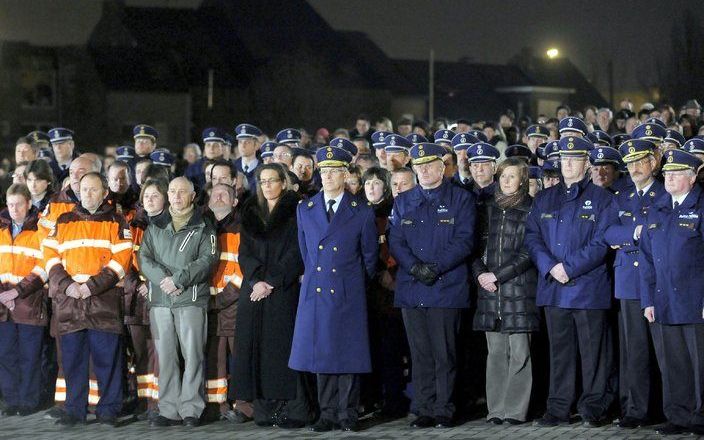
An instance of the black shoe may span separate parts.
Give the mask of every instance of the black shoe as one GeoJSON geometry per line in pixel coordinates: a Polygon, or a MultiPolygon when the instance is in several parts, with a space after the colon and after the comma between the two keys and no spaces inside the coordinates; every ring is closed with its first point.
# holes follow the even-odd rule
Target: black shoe
{"type": "Polygon", "coordinates": [[[448,417],[441,416],[437,416],[436,418],[435,416],[435,423],[434,427],[439,429],[443,429],[450,428],[454,426],[452,419],[448,417]]]}
{"type": "Polygon", "coordinates": [[[568,420],[558,418],[550,413],[546,412],[543,417],[534,421],[534,426],[543,427],[554,427],[559,425],[568,423],[568,420]]]}
{"type": "Polygon", "coordinates": [[[429,428],[435,426],[435,421],[432,417],[426,416],[419,416],[410,423],[410,426],[414,428],[429,428]]]}
{"type": "Polygon", "coordinates": [[[689,430],[693,435],[698,436],[704,436],[704,425],[692,425],[689,430]]]}
{"type": "Polygon", "coordinates": [[[655,434],[666,435],[677,435],[682,434],[688,432],[688,428],[670,423],[666,423],[666,424],[660,427],[655,429],[655,434]]]}
{"type": "Polygon", "coordinates": [[[114,416],[97,416],[96,419],[99,424],[108,425],[114,427],[118,427],[119,425],[118,418],[114,416]]]}
{"type": "Polygon", "coordinates": [[[359,427],[357,422],[355,421],[344,420],[340,420],[340,428],[342,431],[349,432],[355,432],[359,431],[359,427]]]}
{"type": "Polygon", "coordinates": [[[183,426],[190,427],[197,427],[201,424],[199,418],[195,417],[185,417],[182,422],[183,426]]]}
{"type": "Polygon", "coordinates": [[[305,427],[306,424],[305,421],[291,419],[286,416],[281,416],[273,425],[278,427],[282,429],[299,429],[305,427]]]}
{"type": "Polygon", "coordinates": [[[499,425],[503,424],[503,420],[501,418],[495,417],[493,417],[489,419],[488,418],[487,422],[495,425],[499,425]]]}
{"type": "Polygon", "coordinates": [[[520,425],[525,423],[527,422],[516,419],[511,418],[507,418],[503,421],[511,425],[520,425]]]}
{"type": "Polygon", "coordinates": [[[55,406],[46,411],[46,412],[44,416],[45,419],[52,419],[56,420],[60,419],[66,414],[65,409],[57,406],[55,406]]]}
{"type": "Polygon", "coordinates": [[[65,427],[72,427],[78,424],[85,425],[85,420],[80,419],[69,414],[65,413],[62,417],[56,420],[55,424],[65,427]]]}
{"type": "Polygon", "coordinates": [[[18,410],[18,415],[23,417],[31,415],[37,412],[37,409],[33,407],[32,408],[28,407],[20,407],[19,412],[18,410]]]}
{"type": "Polygon", "coordinates": [[[607,423],[606,419],[602,419],[584,418],[582,420],[582,426],[586,428],[596,428],[604,426],[607,423]]]}
{"type": "Polygon", "coordinates": [[[618,421],[618,422],[614,424],[618,427],[625,429],[633,429],[641,427],[647,425],[647,421],[642,419],[638,419],[633,417],[625,416],[618,421]]]}
{"type": "Polygon", "coordinates": [[[17,406],[7,406],[6,408],[2,410],[1,414],[4,416],[14,416],[19,414],[20,408],[17,406]]]}
{"type": "Polygon", "coordinates": [[[336,428],[336,424],[329,420],[321,418],[313,425],[309,429],[310,431],[315,432],[328,432],[333,430],[336,428]]]}
{"type": "Polygon", "coordinates": [[[232,410],[234,411],[235,417],[231,420],[229,420],[233,423],[235,423],[239,424],[248,422],[253,420],[254,419],[250,417],[245,414],[241,411],[237,409],[232,410]]]}
{"type": "Polygon", "coordinates": [[[170,419],[160,415],[157,415],[154,419],[150,420],[149,425],[152,427],[168,427],[172,426],[181,425],[183,421],[179,420],[170,419]]]}

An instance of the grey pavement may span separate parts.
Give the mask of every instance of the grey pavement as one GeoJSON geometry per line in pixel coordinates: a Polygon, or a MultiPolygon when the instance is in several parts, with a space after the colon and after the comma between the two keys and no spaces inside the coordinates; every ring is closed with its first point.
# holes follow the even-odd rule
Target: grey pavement
{"type": "MultiPolygon", "coordinates": [[[[539,428],[528,424],[516,426],[504,425],[497,426],[488,424],[482,419],[470,421],[450,429],[412,429],[408,425],[410,419],[404,419],[378,424],[356,433],[345,433],[338,431],[318,434],[309,432],[305,429],[285,431],[277,428],[259,428],[251,422],[239,425],[235,425],[225,422],[218,422],[195,428],[176,427],[162,428],[151,428],[143,421],[130,423],[126,419],[124,425],[117,428],[110,427],[90,422],[86,425],[69,428],[63,428],[55,425],[53,420],[44,419],[42,412],[28,417],[0,417],[0,439],[31,439],[114,440],[123,439],[128,440],[165,439],[169,440],[192,439],[347,439],[468,439],[587,439],[591,440],[614,439],[660,439],[664,437],[655,434],[653,427],[630,430],[624,430],[611,426],[596,428],[585,428],[577,424],[552,428],[539,428]]],[[[666,437],[670,439],[695,439],[690,435],[666,437]]],[[[364,422],[368,425],[372,424],[373,419],[364,422]]]]}

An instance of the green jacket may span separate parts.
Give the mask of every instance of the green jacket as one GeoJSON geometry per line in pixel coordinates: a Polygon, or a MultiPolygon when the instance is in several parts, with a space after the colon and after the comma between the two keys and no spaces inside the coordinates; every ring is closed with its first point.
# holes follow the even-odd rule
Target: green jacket
{"type": "Polygon", "coordinates": [[[207,307],[210,294],[209,284],[210,274],[217,264],[219,257],[218,246],[215,229],[210,219],[204,217],[196,206],[193,216],[185,227],[175,233],[171,217],[167,210],[152,220],[145,232],[138,254],[138,259],[141,272],[148,279],[149,299],[150,307],[164,307],[173,308],[189,306],[207,307]],[[160,281],[172,275],[175,285],[183,290],[179,295],[167,295],[159,287],[160,281]]]}

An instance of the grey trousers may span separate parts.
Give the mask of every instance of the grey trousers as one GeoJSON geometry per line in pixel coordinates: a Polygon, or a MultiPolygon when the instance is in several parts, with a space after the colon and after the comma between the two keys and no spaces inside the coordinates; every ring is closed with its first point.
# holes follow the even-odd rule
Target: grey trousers
{"type": "Polygon", "coordinates": [[[159,400],[158,405],[160,415],[173,420],[189,417],[199,418],[205,407],[204,388],[205,372],[204,368],[205,346],[207,335],[207,314],[204,308],[190,306],[177,308],[155,307],[150,310],[151,329],[159,364],[159,400]],[[182,375],[179,359],[179,349],[184,362],[184,367],[182,375]]]}
{"type": "Polygon", "coordinates": [[[486,373],[486,390],[488,411],[487,420],[493,418],[505,419],[509,418],[521,421],[526,420],[532,387],[532,368],[530,348],[530,333],[505,334],[497,332],[485,332],[488,351],[486,373]]]}

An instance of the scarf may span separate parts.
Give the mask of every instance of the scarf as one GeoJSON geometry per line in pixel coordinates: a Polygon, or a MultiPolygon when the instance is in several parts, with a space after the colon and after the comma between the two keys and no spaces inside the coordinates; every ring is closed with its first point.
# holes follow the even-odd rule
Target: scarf
{"type": "Polygon", "coordinates": [[[516,206],[522,202],[526,196],[528,192],[524,189],[528,186],[522,184],[518,191],[513,194],[509,195],[504,194],[501,190],[499,185],[496,189],[495,196],[496,203],[499,207],[504,210],[512,208],[516,206]]]}
{"type": "Polygon", "coordinates": [[[183,228],[188,222],[191,218],[194,212],[194,205],[192,204],[186,209],[180,213],[175,212],[172,206],[169,207],[169,212],[171,216],[173,226],[176,233],[183,228]]]}

